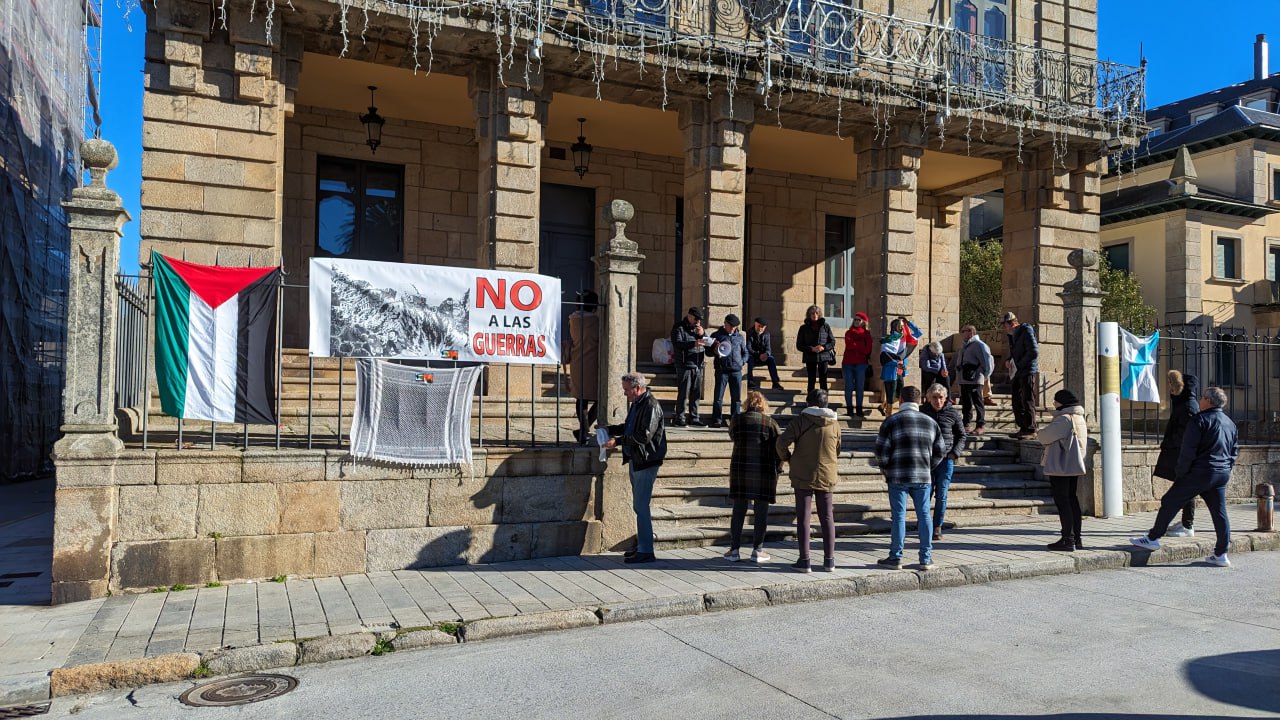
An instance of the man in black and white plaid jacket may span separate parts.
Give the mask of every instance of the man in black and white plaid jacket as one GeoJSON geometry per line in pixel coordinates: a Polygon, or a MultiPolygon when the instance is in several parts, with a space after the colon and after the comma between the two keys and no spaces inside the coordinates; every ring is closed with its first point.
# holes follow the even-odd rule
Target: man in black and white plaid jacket
{"type": "Polygon", "coordinates": [[[932,519],[930,509],[932,470],[946,456],[947,444],[937,423],[919,410],[920,390],[914,386],[902,389],[900,410],[883,423],[878,434],[875,451],[878,464],[887,481],[891,512],[891,545],[888,557],[877,562],[883,566],[900,569],[905,540],[907,496],[911,497],[918,523],[920,569],[931,569],[932,519]]]}

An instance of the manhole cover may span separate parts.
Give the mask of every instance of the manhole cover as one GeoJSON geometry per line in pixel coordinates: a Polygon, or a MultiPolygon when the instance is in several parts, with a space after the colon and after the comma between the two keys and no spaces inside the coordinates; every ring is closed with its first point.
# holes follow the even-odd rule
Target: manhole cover
{"type": "Polygon", "coordinates": [[[268,700],[282,695],[291,691],[297,687],[298,681],[290,676],[274,674],[258,674],[225,679],[199,685],[184,692],[179,699],[183,704],[196,707],[221,707],[241,705],[268,700]]]}

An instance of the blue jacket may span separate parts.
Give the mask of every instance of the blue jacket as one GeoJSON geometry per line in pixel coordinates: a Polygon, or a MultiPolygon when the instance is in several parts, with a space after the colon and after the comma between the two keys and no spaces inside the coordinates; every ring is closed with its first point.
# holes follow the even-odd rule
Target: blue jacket
{"type": "Polygon", "coordinates": [[[1219,408],[1210,408],[1195,415],[1188,424],[1183,436],[1182,447],[1177,464],[1175,482],[1187,480],[1206,480],[1209,473],[1230,472],[1238,456],[1237,428],[1231,419],[1219,408]]]}
{"type": "Polygon", "coordinates": [[[1038,373],[1038,341],[1034,329],[1025,323],[1018,325],[1010,335],[1010,354],[1015,366],[1015,375],[1020,376],[1030,373],[1038,373]]]}
{"type": "Polygon", "coordinates": [[[714,332],[711,337],[721,343],[728,343],[731,349],[728,355],[723,357],[716,354],[714,366],[716,371],[725,373],[740,372],[747,361],[747,344],[745,336],[740,332],[729,333],[722,327],[714,332]]]}

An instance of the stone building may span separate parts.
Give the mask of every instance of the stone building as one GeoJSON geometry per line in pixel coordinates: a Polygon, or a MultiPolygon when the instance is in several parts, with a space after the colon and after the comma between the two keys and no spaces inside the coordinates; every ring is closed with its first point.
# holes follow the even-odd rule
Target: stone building
{"type": "MultiPolygon", "coordinates": [[[[610,3],[500,0],[265,0],[160,0],[142,5],[147,14],[140,235],[143,263],[152,250],[212,265],[285,265],[284,347],[305,346],[307,260],[318,255],[541,272],[561,277],[565,291],[631,281],[592,262],[638,269],[634,314],[606,312],[608,352],[601,351],[602,377],[616,377],[617,363],[642,356],[688,306],[704,307],[713,323],[728,313],[769,318],[783,362],[795,365],[794,333],[808,305],[820,304],[837,331],[861,310],[881,329],[895,316],[910,315],[935,339],[956,331],[961,206],[970,195],[1003,190],[1006,307],[1039,328],[1044,373],[1072,375],[1084,387],[1089,365],[1063,359],[1092,360],[1091,350],[1063,330],[1097,317],[1090,254],[1072,250],[1097,250],[1099,181],[1106,145],[1134,140],[1141,126],[1143,71],[1096,60],[1096,0],[862,0],[857,3],[635,0],[610,3]]],[[[343,370],[315,371],[303,353],[286,351],[285,380],[304,389],[305,438],[252,443],[226,444],[226,434],[165,435],[166,446],[120,445],[96,379],[112,374],[117,353],[98,352],[104,366],[70,379],[64,407],[87,407],[82,423],[59,444],[54,569],[56,602],[154,586],[298,574],[325,575],[624,548],[636,530],[624,468],[583,448],[488,441],[470,471],[410,469],[353,461],[342,444],[343,370]],[[338,443],[313,446],[312,407],[329,409],[338,443]]],[[[679,474],[720,476],[725,471],[724,446],[682,436],[679,474]]],[[[109,281],[94,265],[72,269],[87,298],[109,281]]],[[[529,373],[527,417],[560,412],[559,396],[535,408],[537,375],[529,373]]],[[[1042,500],[984,499],[974,507],[1035,512],[1042,500]]],[[[93,242],[106,243],[125,219],[122,212],[97,222],[93,242]]],[[[77,345],[112,338],[113,308],[103,306],[101,339],[75,334],[77,345]]],[[[671,542],[711,542],[717,536],[679,527],[671,542]]],[[[622,419],[615,400],[601,416],[622,419]]]]}

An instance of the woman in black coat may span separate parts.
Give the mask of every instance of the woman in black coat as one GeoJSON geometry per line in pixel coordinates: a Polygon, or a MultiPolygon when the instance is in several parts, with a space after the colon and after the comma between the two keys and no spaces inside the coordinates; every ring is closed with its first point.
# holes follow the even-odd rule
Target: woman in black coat
{"type": "Polygon", "coordinates": [[[835,362],[835,337],[830,327],[823,317],[821,308],[813,304],[806,312],[806,320],[797,332],[796,341],[796,349],[802,352],[807,374],[809,394],[814,391],[816,379],[822,390],[827,391],[827,371],[829,366],[835,362]]]}
{"type": "MultiPolygon", "coordinates": [[[[1171,481],[1175,479],[1177,462],[1182,446],[1184,432],[1190,421],[1199,411],[1198,396],[1198,379],[1193,375],[1185,375],[1176,370],[1170,370],[1167,375],[1167,385],[1170,397],[1170,417],[1166,426],[1153,476],[1171,481]]],[[[1192,536],[1196,500],[1192,498],[1183,508],[1181,522],[1173,523],[1166,534],[1177,537],[1192,536]]]]}
{"type": "Polygon", "coordinates": [[[730,545],[725,557],[732,562],[739,562],[742,531],[748,506],[753,503],[754,523],[752,562],[760,563],[771,559],[762,549],[768,522],[769,506],[776,501],[776,492],[780,461],[775,447],[780,433],[778,425],[768,414],[767,402],[761,392],[748,391],[742,413],[733,417],[730,423],[730,434],[734,444],[729,468],[730,488],[729,496],[733,502],[730,545]]]}

